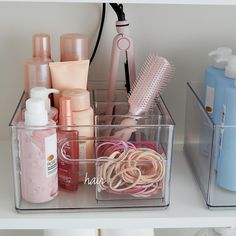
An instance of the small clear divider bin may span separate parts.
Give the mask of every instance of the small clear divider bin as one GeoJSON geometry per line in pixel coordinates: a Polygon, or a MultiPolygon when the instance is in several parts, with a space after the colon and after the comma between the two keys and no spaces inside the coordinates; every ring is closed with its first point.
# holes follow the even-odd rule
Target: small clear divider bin
{"type": "MultiPolygon", "coordinates": [[[[230,123],[229,114],[234,115],[231,109],[227,109],[228,114],[221,114],[226,120],[222,119],[222,123],[218,124],[214,123],[211,115],[206,110],[204,106],[204,88],[202,83],[198,82],[188,82],[187,87],[186,117],[185,124],[185,138],[184,149],[188,161],[194,173],[207,205],[211,209],[216,209],[223,208],[227,209],[236,207],[236,124],[230,123]]],[[[225,94],[226,98],[229,94],[225,94]]]]}
{"type": "Polygon", "coordinates": [[[16,211],[23,212],[77,211],[106,210],[117,208],[132,208],[136,209],[149,208],[165,208],[169,206],[170,200],[170,185],[172,152],[174,129],[175,125],[161,97],[156,100],[149,112],[138,116],[127,115],[129,107],[127,100],[127,92],[117,89],[115,103],[106,103],[106,90],[94,90],[90,92],[92,105],[94,112],[94,125],[75,125],[64,127],[60,125],[51,125],[39,127],[27,126],[21,121],[26,99],[22,97],[10,124],[12,132],[12,152],[14,172],[15,198],[16,211]],[[106,115],[107,106],[112,106],[113,115],[106,115]],[[56,153],[50,154],[51,149],[55,148],[54,138],[57,138],[56,153]],[[45,138],[43,143],[41,137],[45,138]]]}

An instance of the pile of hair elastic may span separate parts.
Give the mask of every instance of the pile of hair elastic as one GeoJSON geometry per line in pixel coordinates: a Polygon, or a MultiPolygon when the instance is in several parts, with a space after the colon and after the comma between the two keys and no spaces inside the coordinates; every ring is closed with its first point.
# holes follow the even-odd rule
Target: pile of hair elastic
{"type": "Polygon", "coordinates": [[[129,142],[120,141],[118,142],[104,142],[97,146],[96,152],[99,162],[97,169],[97,177],[102,180],[98,187],[100,191],[105,191],[117,194],[125,194],[137,197],[149,197],[157,194],[161,190],[163,189],[163,181],[165,173],[165,157],[153,143],[149,142],[144,142],[136,144],[133,144],[129,142]]]}

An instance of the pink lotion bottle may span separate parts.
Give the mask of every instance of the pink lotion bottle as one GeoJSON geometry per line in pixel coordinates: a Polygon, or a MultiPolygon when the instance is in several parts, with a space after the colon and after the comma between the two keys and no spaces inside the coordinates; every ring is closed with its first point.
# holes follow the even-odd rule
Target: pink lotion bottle
{"type": "Polygon", "coordinates": [[[71,99],[66,97],[61,97],[60,102],[59,129],[57,133],[58,151],[58,176],[59,186],[64,189],[71,191],[76,191],[78,188],[78,176],[79,166],[78,162],[79,154],[79,147],[78,143],[79,133],[77,130],[73,130],[73,123],[72,114],[71,99]]]}
{"type": "Polygon", "coordinates": [[[49,121],[47,112],[43,99],[31,98],[26,101],[25,122],[20,125],[18,129],[19,141],[19,153],[21,173],[21,193],[24,200],[31,203],[42,203],[50,201],[56,197],[58,193],[57,157],[57,139],[55,123],[53,121],[49,121]]]}

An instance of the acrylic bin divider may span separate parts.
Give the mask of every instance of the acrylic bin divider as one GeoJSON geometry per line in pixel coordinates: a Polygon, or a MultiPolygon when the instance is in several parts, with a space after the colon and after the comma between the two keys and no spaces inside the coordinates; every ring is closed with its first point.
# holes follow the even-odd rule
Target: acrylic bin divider
{"type": "Polygon", "coordinates": [[[207,205],[211,209],[236,207],[236,162],[234,149],[236,148],[236,139],[232,138],[236,136],[236,125],[227,125],[215,124],[212,119],[206,111],[203,104],[204,94],[203,84],[199,82],[189,82],[187,85],[187,99],[186,106],[185,129],[185,134],[184,151],[197,180],[207,205]]]}
{"type": "Polygon", "coordinates": [[[75,140],[71,139],[57,145],[58,161],[62,161],[72,169],[77,171],[78,181],[78,190],[74,191],[65,190],[59,187],[58,195],[51,201],[40,203],[33,203],[25,200],[22,193],[21,150],[19,139],[21,130],[29,132],[33,135],[37,135],[38,131],[52,128],[58,131],[68,128],[57,125],[49,127],[26,127],[18,122],[21,118],[22,109],[24,106],[24,97],[22,97],[11,122],[12,138],[12,150],[14,173],[15,195],[15,208],[20,212],[81,211],[121,208],[133,208],[137,209],[158,207],[159,208],[166,208],[170,202],[170,185],[172,152],[174,129],[175,125],[161,97],[156,100],[149,112],[140,116],[130,116],[126,115],[128,111],[127,94],[125,97],[125,91],[115,91],[118,93],[116,101],[112,103],[113,108],[113,115],[107,116],[105,113],[107,105],[106,101],[105,90],[100,90],[91,92],[92,103],[95,114],[93,126],[69,126],[70,130],[75,130],[79,128],[88,128],[93,129],[94,133],[93,137],[80,137],[75,140]],[[115,136],[116,132],[121,130],[126,132],[128,129],[132,129],[130,136],[127,140],[115,136]],[[135,123],[132,127],[120,124],[125,118],[135,119],[135,123]],[[90,144],[93,154],[93,159],[88,159],[85,146],[90,144]],[[72,146],[79,149],[73,152],[69,151],[72,146]]]}

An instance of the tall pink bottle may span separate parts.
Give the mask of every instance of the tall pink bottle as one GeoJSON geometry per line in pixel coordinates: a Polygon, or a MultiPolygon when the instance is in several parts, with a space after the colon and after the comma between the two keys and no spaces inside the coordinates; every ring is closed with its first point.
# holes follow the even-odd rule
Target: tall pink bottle
{"type": "MultiPolygon", "coordinates": [[[[29,98],[30,94],[30,90],[35,87],[42,87],[51,88],[52,86],[51,76],[49,68],[49,62],[52,62],[51,55],[51,50],[50,37],[48,34],[42,33],[38,33],[40,34],[34,34],[33,37],[33,51],[32,56],[34,57],[30,59],[25,62],[24,71],[25,69],[24,87],[26,98],[29,98]]],[[[52,96],[50,96],[50,97],[52,101],[52,96]]]]}
{"type": "Polygon", "coordinates": [[[40,203],[47,202],[53,199],[57,196],[58,192],[57,156],[57,138],[55,124],[53,121],[48,121],[48,114],[45,108],[44,100],[37,98],[31,98],[26,101],[25,121],[22,125],[22,128],[18,128],[20,166],[21,170],[21,195],[24,200],[33,203],[40,203]]]}
{"type": "Polygon", "coordinates": [[[73,130],[72,110],[71,103],[71,99],[66,97],[60,97],[60,110],[59,121],[60,127],[57,133],[58,147],[58,174],[59,186],[64,189],[71,191],[75,191],[78,189],[79,169],[79,165],[78,161],[79,155],[79,147],[78,143],[79,137],[79,133],[77,130],[73,130]],[[65,160],[64,155],[67,159],[71,159],[71,161],[65,160]]]}

